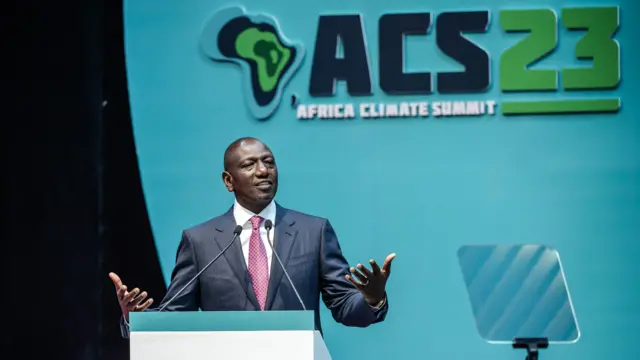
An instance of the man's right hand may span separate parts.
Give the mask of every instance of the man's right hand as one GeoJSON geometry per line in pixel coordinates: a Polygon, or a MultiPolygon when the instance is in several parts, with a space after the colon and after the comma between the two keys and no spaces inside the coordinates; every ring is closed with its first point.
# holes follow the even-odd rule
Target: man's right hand
{"type": "Polygon", "coordinates": [[[143,311],[149,307],[153,303],[153,299],[149,298],[146,302],[142,303],[148,295],[146,291],[141,292],[137,287],[128,293],[127,288],[116,273],[110,272],[109,276],[115,286],[118,300],[124,318],[129,322],[129,312],[138,312],[143,311]]]}

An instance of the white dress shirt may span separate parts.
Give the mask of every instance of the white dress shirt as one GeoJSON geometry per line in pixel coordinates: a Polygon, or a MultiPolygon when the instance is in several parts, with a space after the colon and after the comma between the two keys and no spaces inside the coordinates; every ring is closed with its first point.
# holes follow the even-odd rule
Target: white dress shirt
{"type": "Polygon", "coordinates": [[[236,200],[234,204],[233,215],[237,224],[243,226],[243,231],[239,236],[246,265],[248,266],[249,250],[250,237],[252,233],[252,225],[250,219],[256,215],[260,216],[264,219],[260,225],[260,235],[266,251],[268,262],[268,270],[270,275],[272,256],[272,249],[268,242],[267,233],[264,225],[266,220],[268,219],[272,221],[273,225],[269,233],[272,244],[275,248],[275,226],[276,208],[274,200],[258,214],[255,214],[242,206],[236,200]]]}

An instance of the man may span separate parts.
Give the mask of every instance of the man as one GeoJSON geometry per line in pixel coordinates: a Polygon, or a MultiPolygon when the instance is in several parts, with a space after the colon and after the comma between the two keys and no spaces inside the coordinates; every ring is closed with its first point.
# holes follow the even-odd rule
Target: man
{"type": "MultiPolygon", "coordinates": [[[[385,320],[388,305],[385,288],[395,254],[388,255],[381,268],[371,259],[371,270],[360,264],[350,269],[342,253],[336,234],[328,220],[284,208],[274,201],[278,186],[278,172],[274,156],[269,148],[256,138],[242,138],[233,142],[225,152],[222,179],[228,191],[234,193],[236,199],[232,208],[224,214],[184,231],[178,248],[175,268],[162,306],[166,305],[165,311],[276,310],[302,310],[298,298],[272,253],[269,238],[287,270],[306,308],[315,312],[316,328],[321,331],[319,308],[320,295],[335,320],[347,326],[364,327],[385,320]],[[180,294],[176,295],[199,271],[227,246],[232,239],[235,226],[240,225],[244,228],[239,237],[225,253],[180,294]],[[268,219],[273,225],[268,234],[264,224],[268,219]]],[[[123,315],[122,322],[123,336],[128,337],[129,311],[146,311],[154,301],[136,287],[130,292],[115,273],[110,273],[123,315]]]]}

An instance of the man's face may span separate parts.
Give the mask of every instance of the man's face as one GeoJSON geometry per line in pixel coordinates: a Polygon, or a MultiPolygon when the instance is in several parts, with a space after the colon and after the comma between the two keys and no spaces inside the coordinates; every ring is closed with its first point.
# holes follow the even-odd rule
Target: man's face
{"type": "Polygon", "coordinates": [[[241,205],[257,214],[271,202],[277,192],[278,180],[278,174],[275,159],[272,153],[265,145],[258,141],[252,140],[243,141],[243,142],[232,151],[230,158],[228,169],[223,174],[223,180],[229,192],[235,192],[235,197],[241,205]]]}

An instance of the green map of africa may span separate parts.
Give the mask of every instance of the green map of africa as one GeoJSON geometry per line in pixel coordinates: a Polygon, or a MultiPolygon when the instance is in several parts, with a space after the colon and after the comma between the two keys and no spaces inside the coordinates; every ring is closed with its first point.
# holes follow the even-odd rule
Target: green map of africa
{"type": "Polygon", "coordinates": [[[257,65],[257,78],[261,90],[265,92],[269,92],[275,89],[286,66],[291,55],[291,51],[282,45],[278,40],[277,36],[270,32],[265,32],[255,28],[248,28],[240,33],[235,42],[235,48],[239,56],[248,60],[254,60],[257,65]]]}

